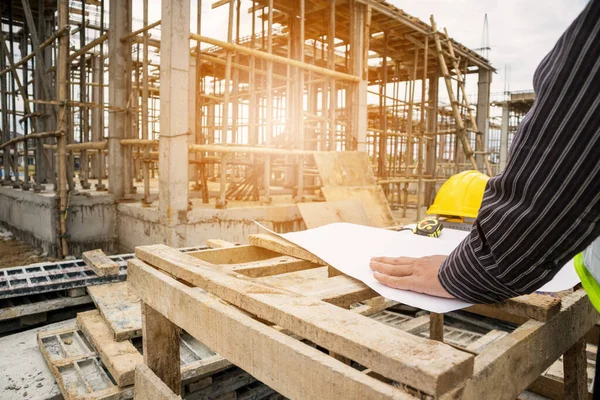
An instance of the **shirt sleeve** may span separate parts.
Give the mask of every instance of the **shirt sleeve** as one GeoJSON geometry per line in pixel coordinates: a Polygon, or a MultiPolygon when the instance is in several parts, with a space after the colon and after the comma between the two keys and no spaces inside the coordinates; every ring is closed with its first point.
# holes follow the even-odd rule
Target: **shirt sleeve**
{"type": "Polygon", "coordinates": [[[600,100],[600,0],[592,0],[562,36],[537,69],[534,76],[536,99],[532,108],[519,127],[512,145],[510,159],[505,170],[489,180],[478,216],[469,235],[450,255],[440,268],[439,278],[444,288],[457,298],[476,303],[491,303],[533,292],[551,279],[563,265],[600,235],[600,100]]]}

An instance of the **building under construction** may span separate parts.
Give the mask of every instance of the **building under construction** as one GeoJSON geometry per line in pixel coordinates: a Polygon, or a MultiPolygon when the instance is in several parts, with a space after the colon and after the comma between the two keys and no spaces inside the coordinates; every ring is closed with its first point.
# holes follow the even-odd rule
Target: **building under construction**
{"type": "Polygon", "coordinates": [[[488,164],[487,145],[490,81],[494,70],[488,61],[430,25],[385,2],[372,0],[224,1],[197,7],[198,13],[191,16],[189,1],[163,7],[161,20],[149,20],[148,0],[134,5],[141,13],[134,15],[132,2],[12,0],[3,2],[0,70],[2,93],[2,187],[0,191],[0,220],[26,241],[63,256],[99,246],[111,252],[149,243],[168,243],[176,246],[197,245],[210,236],[242,241],[255,229],[250,221],[259,220],[282,232],[299,229],[302,224],[295,203],[322,199],[322,184],[312,156],[315,152],[366,151],[379,186],[393,209],[416,210],[431,203],[437,184],[458,171],[476,168],[493,175],[496,165],[488,164]],[[211,14],[228,8],[225,41],[212,38],[211,14]],[[477,101],[470,101],[463,89],[470,82],[478,87],[477,101]],[[191,22],[197,26],[195,33],[186,28],[191,22]]]}
{"type": "Polygon", "coordinates": [[[135,400],[425,399],[576,400],[590,399],[599,336],[598,315],[569,263],[538,292],[492,304],[473,304],[380,285],[370,265],[373,257],[448,255],[469,235],[489,178],[505,167],[516,128],[535,100],[533,93],[514,93],[502,101],[489,103],[493,69],[488,60],[452,39],[433,19],[424,22],[382,0],[124,0],[3,0],[0,4],[0,399],[135,400]],[[12,235],[56,259],[3,266],[3,255],[12,235]],[[445,197],[468,203],[469,212],[434,208],[451,183],[464,178],[463,192],[445,197]],[[490,117],[490,106],[502,107],[502,121],[490,117]]]}

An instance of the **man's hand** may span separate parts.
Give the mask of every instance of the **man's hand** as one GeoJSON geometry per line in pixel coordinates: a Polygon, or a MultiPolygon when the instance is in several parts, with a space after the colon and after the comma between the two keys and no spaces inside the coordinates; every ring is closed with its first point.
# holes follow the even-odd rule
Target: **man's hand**
{"type": "Polygon", "coordinates": [[[400,257],[396,258],[384,257],[371,258],[370,266],[374,273],[374,277],[381,283],[389,287],[406,290],[447,298],[455,298],[451,294],[446,291],[441,284],[438,278],[438,272],[441,265],[447,257],[439,255],[435,255],[421,258],[400,257]]]}

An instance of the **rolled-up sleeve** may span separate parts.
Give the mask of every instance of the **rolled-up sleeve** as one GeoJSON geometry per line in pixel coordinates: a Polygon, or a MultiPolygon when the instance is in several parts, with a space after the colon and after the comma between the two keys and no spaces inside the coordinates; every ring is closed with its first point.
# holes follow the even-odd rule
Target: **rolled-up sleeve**
{"type": "Polygon", "coordinates": [[[457,298],[476,303],[492,303],[516,296],[533,292],[551,279],[563,265],[600,235],[600,100],[600,0],[592,0],[559,40],[537,69],[534,77],[535,103],[519,127],[511,148],[511,156],[505,170],[488,182],[479,214],[468,237],[455,249],[440,268],[439,279],[446,290],[457,298]]]}

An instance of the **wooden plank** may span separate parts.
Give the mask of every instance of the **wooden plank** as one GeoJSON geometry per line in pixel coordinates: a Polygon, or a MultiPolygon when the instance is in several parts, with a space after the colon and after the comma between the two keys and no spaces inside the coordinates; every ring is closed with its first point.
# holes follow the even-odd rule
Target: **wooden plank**
{"type": "Polygon", "coordinates": [[[269,259],[239,264],[226,265],[232,271],[249,277],[256,278],[282,274],[316,268],[320,267],[320,265],[288,256],[282,256],[269,259]]]}
{"type": "Polygon", "coordinates": [[[322,186],[373,186],[377,185],[369,158],[367,153],[361,152],[318,152],[313,155],[317,167],[322,186]]]}
{"type": "Polygon", "coordinates": [[[158,400],[181,400],[180,396],[173,393],[165,383],[154,374],[150,368],[144,364],[138,364],[135,369],[135,387],[134,400],[145,400],[149,399],[158,400]]]}
{"type": "Polygon", "coordinates": [[[72,297],[60,297],[52,299],[24,304],[0,309],[0,321],[7,320],[24,316],[37,314],[59,309],[77,306],[78,305],[87,304],[92,302],[91,296],[72,297]]]}
{"type": "Polygon", "coordinates": [[[324,261],[306,250],[280,237],[269,234],[255,234],[253,235],[249,235],[249,243],[253,246],[264,248],[274,252],[312,262],[321,265],[328,265],[324,261]]]}
{"type": "Polygon", "coordinates": [[[532,318],[541,321],[546,321],[554,316],[560,311],[561,303],[560,298],[544,294],[532,293],[532,294],[516,297],[497,304],[493,304],[477,305],[465,311],[488,309],[492,312],[492,310],[501,310],[507,313],[528,318],[532,318]]]}
{"type": "Polygon", "coordinates": [[[321,190],[326,201],[337,201],[351,199],[356,199],[360,201],[367,212],[373,224],[373,226],[383,228],[395,225],[391,209],[381,186],[341,186],[335,187],[322,187],[321,190]]]}
{"type": "Polygon", "coordinates": [[[281,289],[308,296],[314,297],[328,303],[344,308],[348,308],[353,304],[378,296],[376,292],[361,282],[345,275],[327,278],[326,269],[322,267],[318,270],[316,269],[274,276],[260,279],[259,281],[281,289]]]}
{"type": "Polygon", "coordinates": [[[88,292],[112,331],[116,341],[120,341],[142,336],[141,306],[139,298],[127,290],[127,282],[119,282],[117,283],[92,286],[88,287],[88,292]]]}
{"type": "Polygon", "coordinates": [[[134,383],[135,365],[143,363],[143,357],[130,341],[127,340],[119,342],[115,341],[113,334],[108,325],[97,310],[77,314],[77,323],[80,328],[99,354],[100,358],[109,371],[119,387],[125,387],[134,383]]]}
{"type": "Polygon", "coordinates": [[[238,309],[199,289],[189,287],[169,277],[137,259],[128,261],[128,277],[131,288],[144,301],[202,342],[261,381],[288,398],[317,399],[398,399],[415,400],[402,390],[379,381],[333,359],[327,355],[260,322],[238,309]],[[252,351],[245,351],[241,343],[252,343],[252,351]]]}
{"type": "Polygon", "coordinates": [[[397,330],[358,314],[342,311],[337,307],[313,298],[263,285],[247,279],[238,279],[235,275],[217,271],[209,267],[199,265],[194,258],[163,245],[136,247],[136,256],[173,276],[206,290],[264,320],[269,321],[302,337],[310,340],[334,352],[356,361],[382,375],[432,394],[443,393],[472,374],[473,356],[437,342],[433,343],[397,330]]]}
{"type": "Polygon", "coordinates": [[[88,265],[99,276],[103,276],[118,275],[120,270],[120,266],[116,262],[112,261],[109,257],[105,255],[103,251],[99,249],[88,251],[82,253],[82,258],[86,265],[88,265]]]}
{"type": "Polygon", "coordinates": [[[587,398],[588,394],[587,383],[588,385],[587,372],[588,363],[587,362],[585,336],[578,341],[565,353],[563,358],[564,372],[564,392],[565,400],[583,400],[587,398]]]}
{"type": "Polygon", "coordinates": [[[145,303],[142,308],[143,344],[143,354],[144,363],[177,395],[181,394],[180,348],[179,341],[180,329],[162,314],[145,303]]]}
{"type": "Polygon", "coordinates": [[[257,261],[264,260],[280,256],[281,254],[267,249],[255,246],[242,245],[231,248],[226,248],[203,250],[192,252],[188,252],[187,254],[212,264],[238,264],[257,261]]]}
{"type": "Polygon", "coordinates": [[[546,322],[530,320],[508,335],[494,342],[475,358],[475,369],[473,377],[462,383],[458,387],[442,397],[443,399],[485,398],[488,393],[496,393],[498,399],[513,399],[538,378],[541,373],[563,354],[589,330],[598,321],[598,313],[593,307],[584,291],[581,289],[563,298],[560,311],[557,315],[546,322]],[[535,363],[530,362],[535,359],[535,363]]]}
{"type": "Polygon", "coordinates": [[[422,315],[400,325],[398,328],[409,333],[416,334],[420,334],[420,333],[428,330],[430,325],[430,315],[422,315]]]}
{"type": "Polygon", "coordinates": [[[225,248],[229,248],[234,247],[237,245],[231,242],[219,239],[207,239],[206,242],[206,246],[212,249],[225,248]]]}
{"type": "Polygon", "coordinates": [[[346,222],[368,226],[374,226],[372,221],[360,200],[355,199],[350,200],[334,201],[306,203],[298,203],[297,205],[301,215],[307,228],[311,229],[337,222],[346,222]]]}
{"type": "Polygon", "coordinates": [[[467,350],[472,352],[479,353],[483,351],[487,346],[505,336],[509,334],[502,331],[496,330],[492,330],[474,342],[470,344],[467,348],[467,350]]]}

